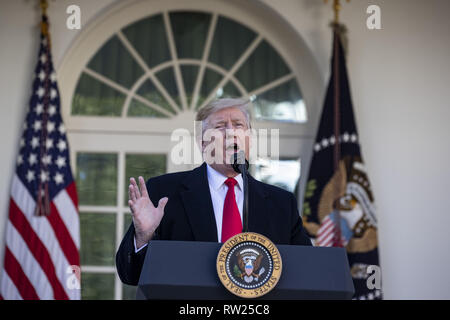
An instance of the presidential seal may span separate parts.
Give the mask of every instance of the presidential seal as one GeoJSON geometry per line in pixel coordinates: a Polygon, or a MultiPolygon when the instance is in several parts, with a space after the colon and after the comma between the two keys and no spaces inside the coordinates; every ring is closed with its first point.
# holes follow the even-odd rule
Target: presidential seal
{"type": "Polygon", "coordinates": [[[255,298],[263,296],[272,290],[276,285],[280,279],[282,268],[282,262],[280,254],[275,245],[266,237],[256,233],[249,232],[238,234],[226,241],[219,251],[217,258],[217,272],[220,280],[227,290],[240,297],[247,298],[255,298]]]}

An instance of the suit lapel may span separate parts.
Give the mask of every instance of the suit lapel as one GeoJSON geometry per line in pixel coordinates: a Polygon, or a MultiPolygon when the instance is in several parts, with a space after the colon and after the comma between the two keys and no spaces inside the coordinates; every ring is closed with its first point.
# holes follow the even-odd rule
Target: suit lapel
{"type": "Polygon", "coordinates": [[[218,239],[217,230],[207,176],[205,162],[201,166],[193,170],[183,183],[186,189],[187,190],[181,192],[181,196],[194,236],[195,241],[217,242],[218,239]]]}
{"type": "Polygon", "coordinates": [[[249,231],[263,234],[267,234],[269,219],[267,201],[268,196],[265,191],[261,186],[263,185],[249,175],[248,182],[249,186],[249,222],[248,220],[249,231]]]}

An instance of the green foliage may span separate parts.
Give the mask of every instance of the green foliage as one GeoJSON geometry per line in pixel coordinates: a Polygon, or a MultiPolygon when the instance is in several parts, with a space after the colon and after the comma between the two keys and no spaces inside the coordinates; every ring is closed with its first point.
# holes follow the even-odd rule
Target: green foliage
{"type": "Polygon", "coordinates": [[[236,278],[237,277],[241,277],[242,275],[242,274],[240,270],[237,265],[234,265],[233,272],[236,278]]]}
{"type": "MultiPolygon", "coordinates": [[[[316,180],[314,179],[308,181],[305,192],[305,199],[309,199],[310,198],[314,195],[314,191],[315,191],[317,187],[316,180]]],[[[306,216],[310,215],[311,213],[311,209],[310,205],[308,201],[305,201],[303,205],[303,215],[306,216]]]]}
{"type": "Polygon", "coordinates": [[[308,181],[305,192],[305,199],[307,199],[311,198],[314,194],[314,192],[317,187],[316,180],[314,179],[308,181]]]}

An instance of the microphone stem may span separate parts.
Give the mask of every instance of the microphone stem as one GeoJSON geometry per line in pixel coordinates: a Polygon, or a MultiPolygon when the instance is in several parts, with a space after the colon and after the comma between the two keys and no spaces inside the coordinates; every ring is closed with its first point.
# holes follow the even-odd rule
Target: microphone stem
{"type": "Polygon", "coordinates": [[[243,179],[244,191],[243,211],[243,232],[248,232],[248,186],[248,182],[247,169],[245,164],[240,166],[243,179]]]}

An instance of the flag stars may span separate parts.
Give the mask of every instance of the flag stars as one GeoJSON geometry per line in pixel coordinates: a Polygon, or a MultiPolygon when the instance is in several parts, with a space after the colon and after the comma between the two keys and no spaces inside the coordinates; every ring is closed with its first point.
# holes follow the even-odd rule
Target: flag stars
{"type": "Polygon", "coordinates": [[[40,57],[41,64],[42,62],[44,64],[47,60],[47,58],[45,54],[42,54],[40,57]]]}
{"type": "Polygon", "coordinates": [[[21,148],[25,146],[25,142],[24,138],[21,138],[20,142],[20,146],[21,148]]]}
{"type": "Polygon", "coordinates": [[[51,81],[54,82],[56,81],[56,73],[53,71],[50,76],[51,81]]]}
{"type": "Polygon", "coordinates": [[[49,180],[49,175],[47,171],[41,171],[40,177],[40,181],[43,182],[45,182],[49,180]]]}
{"type": "Polygon", "coordinates": [[[40,130],[42,125],[41,126],[41,121],[37,120],[36,120],[33,125],[33,129],[36,131],[39,131],[40,130]]]}
{"type": "Polygon", "coordinates": [[[39,87],[36,93],[40,99],[41,98],[42,98],[45,92],[44,88],[43,87],[39,87]]]}
{"type": "Polygon", "coordinates": [[[314,150],[317,152],[318,152],[322,149],[321,148],[320,144],[316,143],[314,146],[314,150]]]}
{"type": "Polygon", "coordinates": [[[342,137],[344,142],[348,142],[350,139],[350,135],[346,132],[345,132],[342,137]]]}
{"type": "Polygon", "coordinates": [[[52,161],[51,156],[52,155],[46,155],[42,158],[42,162],[46,165],[47,165],[47,166],[51,164],[52,161]]]}
{"type": "Polygon", "coordinates": [[[38,76],[42,83],[45,79],[45,72],[42,70],[41,70],[38,76]]]}
{"type": "Polygon", "coordinates": [[[63,175],[60,173],[56,173],[55,177],[54,175],[54,180],[57,185],[62,184],[64,182],[63,175]]]}
{"type": "Polygon", "coordinates": [[[30,153],[28,160],[28,162],[29,162],[31,166],[35,164],[36,162],[37,164],[37,159],[36,154],[30,153]]]}
{"type": "Polygon", "coordinates": [[[59,155],[56,161],[56,164],[58,167],[60,169],[66,165],[66,159],[65,157],[61,157],[59,155]]]}
{"type": "Polygon", "coordinates": [[[39,196],[42,198],[45,198],[45,191],[43,187],[40,191],[40,195],[39,195],[39,190],[36,190],[36,196],[39,197],[39,196]]]}
{"type": "Polygon", "coordinates": [[[47,131],[49,134],[53,132],[55,129],[55,123],[50,121],[47,124],[47,131]]]}
{"type": "Polygon", "coordinates": [[[31,144],[32,148],[34,149],[38,147],[39,145],[39,138],[37,137],[32,137],[31,144]]]}
{"type": "Polygon", "coordinates": [[[54,147],[53,143],[53,139],[47,138],[46,142],[46,146],[47,150],[48,150],[54,147]]]}
{"type": "Polygon", "coordinates": [[[63,126],[65,125],[61,123],[58,129],[61,135],[62,133],[62,135],[65,134],[66,130],[65,126],[63,126]]]}
{"type": "Polygon", "coordinates": [[[336,140],[335,136],[331,136],[329,140],[330,140],[330,144],[333,145],[335,144],[336,140]]]}
{"type": "Polygon", "coordinates": [[[28,182],[29,183],[35,179],[35,176],[34,171],[28,170],[26,177],[26,178],[28,182]]]}
{"type": "Polygon", "coordinates": [[[67,147],[67,145],[65,141],[63,140],[59,140],[58,145],[57,143],[57,148],[61,151],[59,152],[63,152],[67,147]]]}
{"type": "Polygon", "coordinates": [[[56,106],[54,105],[50,105],[49,109],[48,110],[49,115],[52,116],[56,113],[56,106]]]}
{"type": "MultiPolygon", "coordinates": [[[[315,152],[318,152],[326,148],[335,144],[337,140],[335,136],[333,135],[329,138],[324,138],[320,141],[315,143],[314,147],[313,147],[315,152]]],[[[345,132],[344,134],[339,137],[339,142],[342,143],[357,143],[357,135],[354,133],[350,135],[349,133],[345,132]]]]}
{"type": "Polygon", "coordinates": [[[57,93],[56,89],[52,88],[50,92],[50,98],[52,99],[56,98],[57,94],[57,93]]]}
{"type": "Polygon", "coordinates": [[[20,153],[17,159],[17,164],[19,167],[22,163],[23,165],[23,158],[21,154],[20,153]]]}
{"type": "Polygon", "coordinates": [[[39,115],[43,112],[43,105],[39,103],[36,105],[36,106],[35,110],[34,110],[38,116],[39,115]]]}

